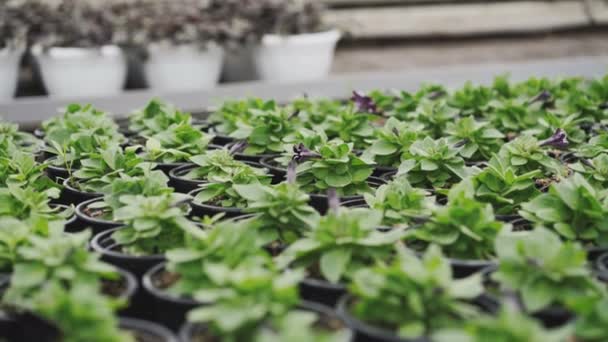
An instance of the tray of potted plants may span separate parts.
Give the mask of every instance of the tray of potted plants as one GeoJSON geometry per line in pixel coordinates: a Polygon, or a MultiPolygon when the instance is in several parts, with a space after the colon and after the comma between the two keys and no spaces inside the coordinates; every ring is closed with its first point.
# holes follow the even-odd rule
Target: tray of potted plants
{"type": "Polygon", "coordinates": [[[608,139],[604,129],[608,118],[608,79],[530,79],[518,83],[499,76],[491,85],[467,85],[451,91],[439,85],[426,85],[416,92],[376,90],[368,93],[356,92],[350,100],[303,99],[281,104],[263,99],[229,100],[201,120],[157,98],[119,122],[106,112],[88,105],[70,104],[32,135],[9,123],[0,123],[0,339],[59,341],[345,341],[508,341],[591,342],[608,340],[606,305],[608,298],[608,139]]]}

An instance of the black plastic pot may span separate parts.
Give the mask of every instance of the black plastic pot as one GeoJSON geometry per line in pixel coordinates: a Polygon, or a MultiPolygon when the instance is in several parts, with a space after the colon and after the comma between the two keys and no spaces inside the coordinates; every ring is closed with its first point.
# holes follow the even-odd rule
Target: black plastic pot
{"type": "Polygon", "coordinates": [[[473,260],[453,259],[449,259],[450,264],[452,268],[453,277],[457,279],[467,277],[475,273],[480,272],[485,269],[491,269],[496,267],[496,262],[487,260],[473,260]]]}
{"type": "Polygon", "coordinates": [[[124,224],[118,222],[105,220],[97,218],[90,216],[87,212],[89,205],[103,201],[103,198],[94,198],[81,203],[76,206],[76,215],[80,222],[80,226],[84,228],[91,228],[94,235],[102,232],[107,230],[119,227],[124,224]]]}
{"type": "Polygon", "coordinates": [[[515,214],[511,215],[495,215],[496,220],[501,221],[507,223],[511,223],[516,222],[523,218],[519,215],[515,214]]]}
{"type": "MultiPolygon", "coordinates": [[[[219,213],[225,213],[225,218],[232,218],[240,216],[244,214],[243,210],[239,208],[229,207],[230,208],[216,206],[208,204],[198,203],[191,201],[190,203],[192,210],[189,216],[196,217],[213,216],[219,213]]],[[[197,193],[201,191],[201,189],[197,189],[187,193],[193,197],[195,197],[197,193]]]]}
{"type": "Polygon", "coordinates": [[[77,205],[83,202],[93,199],[97,199],[104,196],[100,193],[85,192],[78,190],[71,185],[71,179],[67,178],[69,179],[64,179],[63,184],[62,182],[63,187],[60,199],[62,203],[77,205]]]}
{"type": "MultiPolygon", "coordinates": [[[[281,155],[277,153],[266,154],[252,155],[241,153],[236,153],[235,152],[234,157],[236,160],[249,161],[253,162],[260,163],[261,159],[273,158],[281,155]]],[[[226,145],[226,148],[230,149],[233,145],[237,143],[238,142],[234,141],[233,142],[226,145]]]]}
{"type": "MultiPolygon", "coordinates": [[[[66,217],[65,226],[65,230],[69,232],[77,231],[79,230],[79,226],[78,219],[75,213],[72,214],[72,215],[67,218],[66,217]]],[[[50,203],[49,206],[53,209],[59,209],[59,211],[64,211],[70,209],[69,205],[54,203],[50,203]]]]}
{"type": "Polygon", "coordinates": [[[33,134],[36,138],[41,139],[43,139],[45,136],[45,132],[40,128],[36,128],[33,132],[33,134]]]}
{"type": "MultiPolygon", "coordinates": [[[[319,213],[324,214],[328,211],[328,199],[327,195],[321,194],[309,194],[310,198],[309,204],[319,212],[319,213]]],[[[367,181],[369,185],[373,188],[377,188],[381,185],[385,184],[385,181],[379,178],[373,177],[369,177],[367,181]]],[[[345,196],[340,198],[341,203],[344,203],[363,199],[363,195],[354,195],[352,196],[345,196]]]]}
{"type": "Polygon", "coordinates": [[[117,267],[117,270],[120,275],[120,279],[116,281],[104,280],[102,282],[102,288],[104,293],[114,298],[125,300],[127,304],[124,308],[120,309],[119,314],[122,316],[129,316],[135,312],[136,308],[134,304],[134,299],[138,291],[139,287],[138,282],[134,275],[127,271],[117,267]],[[115,282],[119,282],[122,288],[120,293],[112,293],[109,289],[112,283],[117,283],[115,282]]]}
{"type": "MultiPolygon", "coordinates": [[[[337,307],[337,313],[354,333],[353,342],[430,342],[431,340],[427,337],[423,337],[412,339],[401,338],[391,331],[380,327],[369,324],[358,319],[350,313],[349,307],[354,298],[350,295],[346,293],[339,301],[337,307]]],[[[492,314],[498,311],[499,304],[495,299],[489,296],[483,295],[473,300],[473,303],[478,306],[484,311],[492,314]]]]}
{"type": "Polygon", "coordinates": [[[551,306],[536,312],[530,314],[530,315],[540,321],[543,326],[547,328],[555,328],[563,326],[575,319],[575,316],[573,312],[563,307],[557,306],[551,306]]]}
{"type": "Polygon", "coordinates": [[[225,146],[235,142],[235,139],[231,137],[221,133],[216,132],[213,124],[208,124],[207,126],[203,128],[203,131],[214,135],[214,139],[212,141],[213,144],[221,146],[225,146]]]}
{"type": "MultiPolygon", "coordinates": [[[[184,177],[190,171],[199,167],[198,165],[189,163],[173,169],[169,173],[169,178],[170,180],[169,185],[173,187],[177,192],[188,193],[194,190],[199,188],[200,185],[206,183],[206,180],[196,180],[188,179],[184,177]]],[[[246,164],[252,167],[259,168],[263,168],[263,166],[259,163],[248,161],[242,161],[246,164]]]]}
{"type": "Polygon", "coordinates": [[[58,327],[49,321],[35,314],[27,312],[7,312],[0,310],[0,340],[11,342],[28,342],[32,341],[41,342],[59,342],[63,340],[61,332],[58,327]]]}
{"type": "Polygon", "coordinates": [[[389,174],[393,174],[393,175],[397,173],[397,168],[389,166],[384,166],[376,165],[373,172],[372,176],[381,178],[385,175],[389,174]]]}
{"type": "MultiPolygon", "coordinates": [[[[608,253],[608,248],[606,247],[589,246],[585,248],[585,249],[587,253],[587,259],[592,263],[596,265],[600,262],[599,260],[604,254],[608,253]]],[[[603,261],[604,263],[607,261],[603,261]]]]}
{"type": "Polygon", "coordinates": [[[135,340],[141,342],[177,342],[179,341],[175,335],[168,329],[158,324],[148,321],[130,318],[121,318],[119,324],[121,330],[130,332],[135,336],[135,340]]]}
{"type": "Polygon", "coordinates": [[[164,325],[171,329],[176,330],[185,323],[187,312],[197,307],[204,304],[190,298],[176,296],[155,285],[155,278],[165,270],[165,264],[163,263],[155,266],[145,273],[142,279],[142,283],[143,287],[147,293],[152,299],[153,316],[155,321],[164,325]]]}
{"type": "MultiPolygon", "coordinates": [[[[59,182],[59,180],[66,179],[70,177],[70,175],[69,171],[65,168],[61,166],[57,166],[50,164],[48,164],[46,169],[46,173],[48,177],[52,180],[56,182],[59,182]]],[[[47,161],[51,161],[55,157],[50,157],[52,158],[47,159],[47,161]]]]}
{"type": "Polygon", "coordinates": [[[156,163],[156,165],[155,169],[162,171],[164,173],[168,176],[171,170],[184,165],[185,165],[189,164],[185,162],[181,162],[177,163],[156,163]]]}
{"type": "Polygon", "coordinates": [[[320,279],[307,277],[300,282],[299,287],[300,298],[304,300],[325,305],[329,307],[334,308],[341,297],[348,292],[346,288],[343,284],[336,284],[320,279]]]}
{"type": "Polygon", "coordinates": [[[601,272],[607,273],[608,271],[608,253],[604,253],[597,258],[594,265],[597,270],[601,272]]]}
{"type": "Polygon", "coordinates": [[[268,169],[273,176],[273,183],[279,183],[284,180],[286,176],[287,170],[286,168],[278,164],[275,159],[280,156],[274,155],[267,157],[261,158],[259,162],[264,168],[268,169]]]}
{"type": "MultiPolygon", "coordinates": [[[[306,301],[302,301],[298,306],[298,309],[302,310],[315,312],[319,315],[319,319],[318,323],[324,325],[334,328],[340,326],[347,330],[347,325],[339,315],[337,315],[335,311],[325,306],[315,303],[306,301]]],[[[199,334],[207,331],[207,325],[199,323],[186,322],[179,330],[179,337],[181,342],[189,342],[200,341],[200,339],[194,339],[199,334]]]]}
{"type": "MultiPolygon", "coordinates": [[[[101,259],[104,261],[131,272],[138,280],[141,280],[146,271],[158,264],[165,261],[164,255],[134,256],[120,252],[120,246],[112,239],[111,235],[117,230],[123,228],[115,228],[110,230],[105,231],[94,236],[90,243],[92,250],[101,254],[101,259]]],[[[152,317],[152,301],[145,291],[138,291],[132,301],[129,313],[134,317],[148,319],[152,317]]]]}
{"type": "Polygon", "coordinates": [[[397,170],[393,170],[385,173],[378,177],[386,182],[387,182],[391,181],[397,173],[398,172],[397,170]]]}
{"type": "Polygon", "coordinates": [[[132,273],[139,279],[144,275],[146,271],[159,263],[165,261],[165,257],[161,254],[158,255],[134,256],[120,252],[121,246],[116,243],[112,238],[111,235],[116,231],[124,228],[120,227],[102,232],[94,236],[90,243],[91,248],[96,252],[100,253],[102,260],[132,273]]]}

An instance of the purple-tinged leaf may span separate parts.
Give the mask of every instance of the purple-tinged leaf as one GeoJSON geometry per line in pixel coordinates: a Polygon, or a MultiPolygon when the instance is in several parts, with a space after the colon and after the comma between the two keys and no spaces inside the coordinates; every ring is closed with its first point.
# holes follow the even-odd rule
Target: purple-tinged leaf
{"type": "Polygon", "coordinates": [[[554,134],[548,139],[540,143],[540,146],[551,146],[555,148],[562,149],[566,149],[569,145],[566,132],[562,129],[558,128],[554,134]]]}
{"type": "Polygon", "coordinates": [[[232,155],[236,154],[241,152],[247,148],[248,144],[246,141],[242,140],[237,142],[233,145],[231,147],[228,152],[232,155]]]}
{"type": "Polygon", "coordinates": [[[545,103],[549,102],[552,98],[552,94],[548,91],[546,90],[544,90],[542,91],[531,99],[529,100],[529,104],[532,104],[538,102],[545,103]]]}
{"type": "Polygon", "coordinates": [[[469,139],[464,139],[460,141],[453,145],[454,148],[459,148],[465,145],[469,142],[469,139]]]}
{"type": "Polygon", "coordinates": [[[303,143],[299,143],[301,144],[294,145],[293,148],[293,152],[294,154],[292,159],[298,163],[305,161],[312,158],[318,158],[322,156],[320,154],[310,150],[305,147],[303,143]]]}
{"type": "Polygon", "coordinates": [[[355,103],[359,112],[366,113],[376,114],[380,114],[376,105],[372,98],[356,91],[353,91],[353,95],[350,100],[355,103]]]}

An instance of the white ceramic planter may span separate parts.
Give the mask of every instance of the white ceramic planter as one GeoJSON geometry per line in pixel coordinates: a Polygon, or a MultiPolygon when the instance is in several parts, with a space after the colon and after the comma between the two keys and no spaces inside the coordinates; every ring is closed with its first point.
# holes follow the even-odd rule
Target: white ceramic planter
{"type": "Polygon", "coordinates": [[[35,47],[32,52],[36,58],[46,89],[50,96],[63,98],[82,97],[99,97],[119,94],[123,89],[126,77],[127,69],[126,60],[122,49],[116,46],[106,46],[99,48],[51,48],[47,52],[35,47]]]}
{"type": "Polygon", "coordinates": [[[173,47],[161,46],[151,46],[149,49],[149,56],[144,66],[147,82],[149,87],[155,90],[173,92],[211,89],[217,85],[222,68],[224,53],[222,48],[215,45],[211,45],[204,49],[191,45],[173,47]]]}
{"type": "Polygon", "coordinates": [[[316,80],[324,78],[329,74],[335,52],[336,45],[341,36],[340,32],[336,30],[323,32],[288,36],[267,35],[263,38],[261,44],[254,50],[253,57],[258,76],[263,80],[268,81],[286,82],[316,80]]]}
{"type": "Polygon", "coordinates": [[[6,48],[0,51],[0,102],[9,102],[14,96],[18,80],[19,68],[20,63],[23,53],[23,49],[10,49],[6,48]]]}

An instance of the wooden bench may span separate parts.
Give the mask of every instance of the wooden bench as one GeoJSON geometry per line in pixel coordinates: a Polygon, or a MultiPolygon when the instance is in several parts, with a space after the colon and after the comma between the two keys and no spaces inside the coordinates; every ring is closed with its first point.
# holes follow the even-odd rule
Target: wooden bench
{"type": "Polygon", "coordinates": [[[590,27],[595,25],[608,23],[608,3],[604,0],[458,0],[315,0],[324,2],[329,8],[326,19],[330,23],[348,31],[352,39],[377,39],[390,38],[472,36],[479,35],[548,32],[559,30],[590,27]]]}

